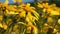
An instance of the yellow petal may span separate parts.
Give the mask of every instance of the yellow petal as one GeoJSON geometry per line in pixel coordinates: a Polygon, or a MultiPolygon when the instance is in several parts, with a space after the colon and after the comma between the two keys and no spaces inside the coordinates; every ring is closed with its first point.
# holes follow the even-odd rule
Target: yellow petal
{"type": "Polygon", "coordinates": [[[23,12],[19,13],[20,17],[25,17],[26,15],[26,11],[21,11],[23,12]]]}
{"type": "Polygon", "coordinates": [[[30,17],[26,17],[26,22],[27,20],[28,24],[32,24],[29,18],[30,17]]]}
{"type": "Polygon", "coordinates": [[[44,7],[43,12],[46,12],[46,9],[44,7]]]}
{"type": "Polygon", "coordinates": [[[48,17],[47,21],[49,22],[53,22],[53,18],[52,17],[48,17]]]}
{"type": "Polygon", "coordinates": [[[38,21],[39,17],[38,19],[39,15],[35,10],[32,10],[32,12],[35,16],[37,19],[38,21]]]}
{"type": "Polygon", "coordinates": [[[60,24],[60,19],[58,19],[58,23],[60,24]]]}
{"type": "Polygon", "coordinates": [[[3,26],[0,22],[0,27],[3,28],[3,26]]]}
{"type": "Polygon", "coordinates": [[[7,29],[7,25],[5,24],[3,24],[3,28],[6,29],[7,29]]]}
{"type": "Polygon", "coordinates": [[[38,4],[37,6],[40,8],[43,8],[43,5],[39,3],[38,4]]]}
{"type": "Polygon", "coordinates": [[[38,28],[35,26],[33,26],[33,31],[34,33],[32,34],[38,34],[38,28]]]}
{"type": "Polygon", "coordinates": [[[30,7],[30,3],[27,3],[26,7],[30,7]]]}
{"type": "Polygon", "coordinates": [[[52,10],[51,13],[51,15],[60,15],[60,13],[57,11],[52,10]]]}

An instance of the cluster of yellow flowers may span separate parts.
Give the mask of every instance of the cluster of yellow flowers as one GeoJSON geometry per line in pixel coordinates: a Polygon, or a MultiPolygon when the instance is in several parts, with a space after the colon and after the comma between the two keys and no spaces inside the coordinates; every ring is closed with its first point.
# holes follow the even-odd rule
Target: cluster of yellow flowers
{"type": "MultiPolygon", "coordinates": [[[[30,6],[30,3],[27,3],[27,4],[21,4],[19,6],[16,6],[16,5],[8,5],[8,3],[3,4],[1,2],[0,7],[1,9],[0,9],[0,14],[2,15],[0,16],[0,21],[3,21],[4,22],[3,20],[4,20],[4,14],[5,16],[9,17],[9,15],[13,15],[14,16],[14,15],[19,15],[19,16],[17,16],[17,18],[15,17],[17,20],[16,21],[18,21],[17,23],[20,23],[21,24],[24,23],[23,25],[26,24],[27,25],[27,28],[29,26],[29,27],[32,27],[33,29],[36,29],[33,32],[35,32],[35,34],[38,33],[36,32],[37,31],[36,23],[35,22],[36,19],[38,21],[39,18],[38,17],[39,17],[39,14],[36,12],[34,7],[30,6]],[[19,21],[20,20],[20,18],[25,18],[25,21],[27,22],[27,24],[24,22],[21,23],[21,21],[19,21]],[[5,5],[5,4],[7,4],[5,5]],[[34,23],[34,25],[33,24],[34,23]],[[1,17],[2,16],[2,17],[1,17]],[[35,25],[35,26],[34,26],[35,25]]],[[[3,28],[7,30],[8,29],[8,24],[11,24],[9,21],[11,21],[12,19],[10,20],[10,18],[8,18],[5,20],[6,21],[5,24],[4,23],[2,24],[2,22],[0,23],[0,27],[3,28]]],[[[7,0],[6,0],[7,1],[7,0]]]]}
{"type": "Polygon", "coordinates": [[[47,12],[51,14],[49,15],[60,15],[60,8],[55,6],[57,5],[56,4],[52,4],[50,5],[47,3],[38,3],[38,7],[41,8],[43,8],[43,12],[47,12]]]}
{"type": "MultiPolygon", "coordinates": [[[[41,19],[40,20],[43,20],[44,21],[44,18],[47,18],[47,22],[48,22],[48,24],[45,24],[47,26],[49,23],[50,25],[53,25],[51,24],[54,21],[54,17],[53,16],[58,15],[59,16],[60,15],[60,8],[56,6],[56,4],[52,4],[50,5],[48,3],[40,3],[38,2],[38,4],[37,7],[33,7],[33,6],[32,7],[30,3],[26,3],[26,4],[24,4],[22,3],[22,0],[13,0],[16,3],[16,2],[19,2],[23,4],[20,4],[17,6],[16,5],[8,5],[8,0],[5,1],[5,3],[0,3],[0,28],[6,29],[5,30],[8,30],[9,26],[14,27],[12,28],[14,31],[16,31],[16,30],[18,31],[17,29],[18,29],[19,25],[23,24],[25,26],[27,27],[27,33],[29,33],[32,29],[33,28],[33,34],[37,34],[38,33],[38,28],[37,27],[38,26],[37,24],[36,21],[38,21],[38,25],[40,21],[39,20],[40,17],[45,17],[41,19]],[[44,13],[44,15],[42,14],[42,16],[40,16],[38,12],[41,9],[43,14],[44,13]],[[49,14],[49,16],[46,17],[44,16],[46,14],[48,15],[49,14]],[[22,21],[22,20],[24,20],[22,21]],[[17,22],[15,23],[15,22],[17,22]],[[38,8],[38,9],[37,8],[38,8]],[[37,9],[37,10],[36,10],[37,9]],[[48,13],[48,14],[47,14],[48,13]],[[52,16],[52,17],[51,17],[52,16]]],[[[58,24],[60,24],[60,19],[57,20],[58,24]]],[[[18,32],[14,32],[14,33],[18,33],[18,32]]],[[[40,27],[40,25],[39,26],[40,27]]],[[[23,28],[22,28],[23,29],[23,28]]],[[[11,31],[11,30],[10,31],[11,31]]]]}
{"type": "MultiPolygon", "coordinates": [[[[58,15],[59,16],[60,15],[60,8],[56,6],[56,4],[49,4],[49,3],[40,3],[38,2],[38,5],[37,5],[39,9],[42,9],[42,12],[46,13],[46,12],[49,14],[49,16],[55,16],[55,15],[58,15]]],[[[50,19],[50,17],[49,18],[48,20],[50,22],[54,20],[52,18],[50,19]],[[51,20],[51,21],[50,20],[51,20]]],[[[60,19],[58,19],[58,23],[60,24],[60,19]]],[[[47,17],[48,18],[48,17],[47,17]]]]}

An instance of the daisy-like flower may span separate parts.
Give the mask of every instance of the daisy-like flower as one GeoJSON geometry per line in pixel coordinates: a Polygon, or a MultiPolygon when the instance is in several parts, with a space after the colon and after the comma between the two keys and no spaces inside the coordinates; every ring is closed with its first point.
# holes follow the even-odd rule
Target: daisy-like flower
{"type": "Polygon", "coordinates": [[[23,4],[19,5],[20,9],[20,14],[19,12],[20,16],[22,15],[22,16],[25,15],[27,23],[28,22],[35,22],[33,21],[38,20],[39,14],[36,12],[34,7],[31,7],[29,3],[25,4],[23,4]],[[33,12],[34,16],[32,14],[33,12]],[[23,15],[21,14],[23,13],[23,15]],[[26,13],[27,13],[27,14],[26,15],[26,13]]]}

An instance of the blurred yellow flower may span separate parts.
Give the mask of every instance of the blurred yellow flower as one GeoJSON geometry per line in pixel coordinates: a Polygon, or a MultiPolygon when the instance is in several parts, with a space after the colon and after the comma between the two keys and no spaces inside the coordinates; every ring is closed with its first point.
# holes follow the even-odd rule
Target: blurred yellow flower
{"type": "Polygon", "coordinates": [[[52,4],[50,5],[47,3],[38,3],[38,7],[41,8],[43,8],[43,12],[44,12],[48,11],[46,12],[50,14],[50,16],[56,15],[60,15],[60,10],[57,6],[56,8],[56,4],[52,4]]]}

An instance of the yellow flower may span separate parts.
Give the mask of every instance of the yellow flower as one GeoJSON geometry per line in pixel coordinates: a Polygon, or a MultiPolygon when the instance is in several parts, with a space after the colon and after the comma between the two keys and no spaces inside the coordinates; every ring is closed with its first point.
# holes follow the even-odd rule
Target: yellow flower
{"type": "Polygon", "coordinates": [[[35,20],[38,20],[38,16],[40,15],[35,11],[35,8],[30,6],[30,3],[28,3],[24,5],[24,4],[22,4],[19,6],[21,9],[20,9],[20,12],[22,12],[20,15],[22,15],[23,16],[23,14],[25,14],[26,11],[28,13],[27,16],[26,16],[27,18],[25,19],[30,22],[31,21],[31,22],[35,20]],[[34,14],[34,16],[31,13],[33,13],[34,14]],[[24,11],[24,10],[26,10],[24,11]],[[22,9],[22,10],[21,10],[22,9]],[[23,13],[24,12],[24,13],[23,13]],[[23,13],[23,14],[22,13],[23,13]],[[34,17],[35,16],[35,17],[34,17]]]}
{"type": "Polygon", "coordinates": [[[60,19],[58,19],[58,23],[60,24],[60,19]]]}

